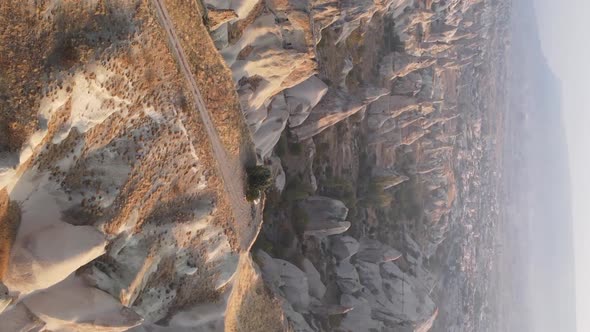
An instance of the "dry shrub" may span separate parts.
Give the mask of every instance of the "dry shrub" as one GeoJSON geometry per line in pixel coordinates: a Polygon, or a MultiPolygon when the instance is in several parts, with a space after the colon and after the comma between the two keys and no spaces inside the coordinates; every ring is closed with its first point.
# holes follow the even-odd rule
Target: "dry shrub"
{"type": "Polygon", "coordinates": [[[14,242],[21,219],[21,212],[20,207],[17,203],[10,200],[6,189],[2,189],[0,192],[0,281],[2,280],[8,268],[11,249],[14,242]]]}
{"type": "Polygon", "coordinates": [[[78,2],[64,2],[51,10],[49,15],[43,12],[48,4],[42,1],[35,5],[18,0],[2,0],[0,4],[0,66],[0,151],[18,151],[32,133],[39,128],[38,117],[39,101],[45,93],[44,88],[49,82],[58,80],[64,71],[75,68],[116,42],[127,39],[132,32],[130,23],[132,15],[123,4],[130,1],[100,2],[96,8],[89,8],[89,4],[83,5],[78,2]]]}

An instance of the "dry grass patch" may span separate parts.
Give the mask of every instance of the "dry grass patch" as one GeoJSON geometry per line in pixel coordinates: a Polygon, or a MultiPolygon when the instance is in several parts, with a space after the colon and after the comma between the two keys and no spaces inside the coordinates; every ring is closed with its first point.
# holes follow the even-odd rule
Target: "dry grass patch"
{"type": "Polygon", "coordinates": [[[129,35],[129,23],[128,6],[100,3],[93,7],[90,3],[84,4],[65,2],[49,8],[52,3],[45,1],[37,1],[33,4],[17,0],[0,1],[0,88],[0,150],[18,151],[23,144],[39,126],[37,113],[40,98],[48,93],[44,86],[52,82],[62,82],[65,75],[90,58],[115,42],[127,39],[129,35]]]}
{"type": "MultiPolygon", "coordinates": [[[[44,97],[53,100],[60,90],[71,91],[73,75],[83,74],[86,80],[95,81],[94,66],[105,67],[114,76],[101,86],[113,96],[132,102],[87,132],[81,134],[72,129],[68,138],[58,145],[50,143],[52,136],[66,124],[71,116],[71,101],[55,112],[46,125],[48,130],[47,136],[31,158],[40,169],[51,172],[52,179],[58,179],[74,193],[95,187],[97,194],[85,198],[77,208],[71,211],[72,224],[83,215],[90,224],[101,224],[108,233],[116,233],[132,212],[138,208],[141,216],[137,226],[141,227],[143,219],[156,204],[193,191],[199,182],[200,175],[190,171],[195,164],[202,164],[206,170],[215,170],[215,160],[212,156],[210,145],[199,116],[190,98],[186,98],[185,83],[167,46],[167,39],[148,1],[134,0],[100,1],[96,3],[71,1],[57,2],[40,2],[33,6],[15,0],[0,2],[0,23],[5,29],[0,30],[0,151],[18,151],[31,134],[39,128],[37,121],[40,101],[44,97]],[[114,149],[118,139],[133,141],[129,147],[116,150],[132,169],[110,209],[104,212],[98,203],[103,188],[90,169],[93,151],[110,144],[114,149]],[[75,144],[85,142],[81,154],[67,174],[55,167],[56,161],[72,154],[75,144]],[[151,106],[167,119],[177,118],[186,126],[187,138],[171,120],[158,124],[143,111],[151,106]],[[191,160],[191,144],[198,158],[198,162],[191,160]],[[145,132],[139,137],[132,132],[145,132]],[[154,182],[167,184],[154,187],[154,182]]],[[[207,192],[220,206],[230,206],[223,192],[223,184],[215,172],[206,172],[207,192]]],[[[238,242],[232,228],[231,209],[218,209],[215,220],[224,229],[234,245],[238,242]]],[[[232,124],[240,118],[221,119],[218,113],[212,112],[214,122],[231,134],[239,136],[238,125],[232,124]]],[[[215,104],[217,108],[210,106],[209,110],[230,110],[225,105],[215,104]]],[[[199,11],[192,1],[186,8],[191,9],[191,15],[199,11]]],[[[226,134],[220,136],[225,142],[237,140],[226,134]]],[[[199,26],[204,29],[199,16],[186,16],[186,20],[198,18],[199,26]]],[[[228,111],[223,114],[242,116],[237,106],[234,113],[228,111]]],[[[231,84],[231,76],[225,67],[226,72],[225,80],[231,84]]],[[[234,94],[232,85],[222,96],[234,94]]],[[[212,90],[224,91],[215,81],[212,90]]],[[[237,105],[237,96],[231,101],[237,105]]]]}
{"type": "Polygon", "coordinates": [[[41,29],[51,30],[49,25],[42,20],[38,14],[19,1],[9,0],[0,3],[0,64],[0,150],[18,151],[29,136],[37,127],[37,120],[35,111],[38,107],[38,101],[36,97],[40,92],[41,87],[40,83],[44,62],[43,57],[51,47],[52,41],[52,33],[45,38],[37,38],[41,29]]]}
{"type": "Polygon", "coordinates": [[[231,71],[227,66],[215,46],[204,23],[202,10],[198,5],[198,1],[186,0],[164,0],[165,4],[173,21],[186,55],[207,108],[215,125],[221,141],[229,154],[235,157],[239,154],[240,147],[244,144],[250,144],[251,139],[241,111],[237,94],[231,71]]]}
{"type": "Polygon", "coordinates": [[[8,194],[5,188],[0,191],[0,281],[2,280],[8,268],[11,249],[15,239],[21,218],[21,212],[20,207],[17,203],[10,201],[8,194]]]}
{"type": "Polygon", "coordinates": [[[226,314],[225,324],[226,332],[247,332],[260,331],[271,332],[290,331],[282,313],[280,303],[276,300],[265,286],[260,274],[257,272],[249,255],[246,254],[241,257],[231,296],[230,296],[226,314]]]}

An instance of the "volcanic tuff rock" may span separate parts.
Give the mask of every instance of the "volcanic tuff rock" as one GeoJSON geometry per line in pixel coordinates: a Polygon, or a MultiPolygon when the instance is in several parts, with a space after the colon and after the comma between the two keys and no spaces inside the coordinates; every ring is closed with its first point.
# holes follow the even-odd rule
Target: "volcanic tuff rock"
{"type": "Polygon", "coordinates": [[[344,260],[354,255],[358,252],[360,246],[357,240],[350,236],[336,236],[330,238],[330,252],[339,260],[344,260]]]}
{"type": "MultiPolygon", "coordinates": [[[[471,277],[477,269],[472,253],[446,238],[473,231],[473,220],[488,220],[476,212],[493,204],[493,197],[477,197],[493,146],[493,109],[502,60],[494,55],[504,40],[498,36],[503,1],[479,0],[343,0],[239,1],[205,0],[202,14],[194,3],[165,0],[179,30],[190,26],[180,39],[205,30],[200,19],[205,14],[212,38],[227,67],[222,64],[210,39],[199,35],[200,46],[213,56],[194,65],[208,107],[217,99],[230,100],[240,106],[258,155],[271,166],[277,191],[290,199],[278,219],[300,209],[299,225],[275,229],[298,233],[283,249],[275,243],[255,255],[265,281],[294,331],[359,331],[368,330],[429,331],[439,314],[451,318],[453,313],[439,311],[432,294],[439,294],[437,262],[457,257],[457,274],[468,283],[470,294],[480,290],[471,277]],[[226,75],[236,90],[207,87],[226,75]],[[186,22],[198,23],[200,30],[179,21],[186,12],[192,14],[186,22]],[[283,139],[287,143],[281,154],[275,147],[283,139]]],[[[0,145],[0,186],[20,208],[19,218],[3,218],[20,226],[10,240],[9,257],[1,257],[2,281],[9,291],[0,290],[0,326],[11,331],[39,329],[57,330],[156,331],[211,330],[223,328],[232,279],[239,265],[238,241],[227,203],[204,132],[157,20],[147,2],[118,2],[78,4],[49,1],[41,9],[11,1],[1,4],[3,25],[16,27],[0,42],[30,61],[11,67],[6,76],[15,91],[0,91],[20,119],[2,113],[0,145]],[[23,27],[32,33],[14,34],[23,27]]],[[[229,122],[231,107],[224,105],[210,110],[216,124],[229,122]]],[[[466,330],[477,330],[473,319],[465,318],[466,330]]],[[[233,126],[224,133],[242,132],[233,126]]]]}
{"type": "MultiPolygon", "coordinates": [[[[325,2],[312,0],[287,2],[281,6],[271,0],[265,7],[277,18],[278,26],[286,26],[287,11],[304,9],[314,41],[299,51],[311,56],[315,67],[309,79],[266,98],[273,100],[286,97],[288,106],[292,91],[304,91],[314,101],[297,104],[298,112],[289,107],[289,117],[275,127],[285,128],[268,135],[276,143],[283,130],[287,146],[299,144],[302,151],[316,151],[315,155],[299,154],[299,159],[280,145],[274,153],[283,162],[287,184],[304,182],[293,195],[288,184],[279,207],[290,206],[309,212],[307,225],[315,225],[325,231],[320,237],[297,236],[279,257],[294,262],[305,259],[313,264],[327,288],[322,310],[315,309],[303,317],[312,330],[358,331],[363,330],[428,331],[439,322],[438,330],[449,330],[453,310],[462,311],[451,298],[439,298],[435,305],[433,294],[443,293],[439,287],[444,276],[457,273],[467,280],[477,278],[468,270],[447,271],[445,255],[455,256],[462,265],[473,261],[471,253],[448,244],[470,226],[479,208],[490,212],[496,201],[494,194],[481,189],[482,181],[489,181],[496,147],[498,95],[504,67],[502,51],[505,47],[503,18],[508,7],[503,1],[477,0],[426,1],[406,0],[325,2]],[[325,318],[329,304],[354,308],[335,323],[325,318]],[[350,227],[344,235],[327,231],[333,228],[322,220],[350,221],[350,227]],[[348,213],[339,219],[332,215],[337,206],[329,198],[343,202],[348,213]],[[311,80],[317,84],[316,93],[307,90],[311,80]],[[451,308],[443,311],[437,305],[451,308]]],[[[276,246],[280,246],[283,234],[277,231],[290,216],[283,211],[271,211],[267,227],[262,233],[276,246]]],[[[267,117],[259,116],[249,124],[255,134],[273,114],[270,106],[267,117]]],[[[458,324],[471,331],[481,317],[473,315],[458,324]]],[[[488,284],[471,281],[470,292],[484,291],[488,284]]],[[[236,28],[250,23],[242,18],[228,25],[229,34],[236,28]]],[[[264,154],[273,153],[260,137],[256,143],[264,154]]],[[[246,116],[257,112],[252,105],[241,103],[246,116]]],[[[307,228],[297,224],[302,219],[298,215],[292,219],[294,230],[307,228]]],[[[255,48],[242,48],[252,57],[255,48]]],[[[244,76],[244,71],[234,70],[234,75],[244,76]]],[[[241,96],[255,95],[251,90],[241,96]]]]}
{"type": "Polygon", "coordinates": [[[8,288],[2,283],[0,281],[0,314],[10,305],[13,299],[10,297],[8,288]]]}

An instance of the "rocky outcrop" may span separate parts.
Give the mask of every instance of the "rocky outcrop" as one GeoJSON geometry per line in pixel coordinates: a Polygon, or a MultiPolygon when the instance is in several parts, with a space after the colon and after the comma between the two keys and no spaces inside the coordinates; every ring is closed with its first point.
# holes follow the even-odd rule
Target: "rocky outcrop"
{"type": "Polygon", "coordinates": [[[317,299],[321,300],[324,296],[326,292],[326,287],[323,283],[321,279],[321,275],[320,274],[313,264],[309,259],[305,258],[302,263],[303,271],[306,273],[309,287],[309,294],[317,299]]]}
{"type": "Polygon", "coordinates": [[[13,300],[11,296],[9,295],[9,291],[7,287],[1,282],[0,283],[0,314],[11,304],[13,300]]]}
{"type": "Polygon", "coordinates": [[[224,24],[234,20],[239,17],[233,9],[222,9],[208,8],[207,12],[208,22],[211,30],[216,30],[224,24]]]}
{"type": "Polygon", "coordinates": [[[436,312],[436,306],[432,300],[428,295],[428,290],[424,288],[416,278],[401,271],[395,264],[389,263],[382,264],[382,274],[384,282],[386,295],[393,304],[395,308],[399,308],[397,314],[405,321],[410,321],[416,324],[420,324],[431,319],[432,315],[436,312]]]}
{"type": "Polygon", "coordinates": [[[348,210],[344,204],[340,201],[326,197],[316,196],[312,196],[301,202],[299,204],[306,213],[308,220],[305,226],[305,235],[319,237],[324,237],[343,233],[350,228],[351,224],[345,220],[348,213],[348,210]]]}
{"type": "Polygon", "coordinates": [[[121,332],[126,331],[142,322],[142,318],[131,309],[124,306],[112,296],[93,287],[88,287],[78,280],[66,281],[47,290],[42,291],[25,298],[23,302],[29,311],[45,323],[47,329],[56,330],[98,331],[121,332]]]}
{"type": "Polygon", "coordinates": [[[270,160],[270,167],[272,176],[275,181],[274,182],[275,188],[280,192],[284,189],[286,182],[286,175],[283,169],[280,158],[276,157],[271,157],[270,160]]]}
{"type": "Polygon", "coordinates": [[[362,289],[362,285],[360,283],[359,276],[353,264],[348,259],[342,261],[338,263],[334,271],[336,276],[336,282],[340,290],[344,294],[353,294],[362,289]]]}
{"type": "Polygon", "coordinates": [[[289,114],[289,127],[295,127],[301,125],[309,116],[311,111],[320,101],[328,91],[328,86],[316,76],[313,76],[293,88],[286,89],[284,93],[287,102],[289,114]]]}
{"type": "Polygon", "coordinates": [[[0,329],[7,332],[10,331],[26,332],[33,331],[43,331],[46,324],[38,318],[22,303],[18,303],[7,310],[0,315],[0,329]]]}
{"type": "Polygon", "coordinates": [[[258,155],[262,157],[268,157],[272,150],[279,140],[282,132],[286,127],[289,114],[284,96],[281,94],[272,99],[268,105],[266,104],[252,112],[246,114],[246,120],[252,131],[252,136],[256,149],[258,155]]]}
{"type": "Polygon", "coordinates": [[[345,220],[348,214],[348,208],[341,201],[327,197],[317,196],[313,196],[308,198],[300,203],[301,207],[307,212],[311,222],[318,220],[345,220]]]}
{"type": "MultiPolygon", "coordinates": [[[[73,226],[63,222],[48,225],[43,228],[26,232],[28,226],[26,221],[40,220],[33,217],[30,220],[25,211],[22,226],[12,250],[11,263],[6,275],[4,282],[11,291],[26,294],[53,286],[84,265],[103,254],[106,243],[103,235],[90,226],[73,226]]],[[[36,227],[42,226],[37,223],[36,227]]],[[[37,210],[37,214],[42,212],[37,210]]]]}
{"type": "Polygon", "coordinates": [[[308,236],[323,237],[334,235],[341,234],[347,231],[350,227],[352,223],[346,221],[320,220],[310,221],[307,225],[306,223],[304,235],[308,236]]]}
{"type": "Polygon", "coordinates": [[[347,259],[351,257],[357,253],[360,247],[359,242],[354,238],[350,236],[335,236],[330,238],[330,251],[335,258],[340,261],[347,259]]]}
{"type": "Polygon", "coordinates": [[[360,247],[358,252],[355,257],[359,260],[374,263],[381,263],[388,262],[396,260],[401,257],[401,253],[385,244],[384,244],[377,240],[365,238],[360,241],[360,247]]]}
{"type": "Polygon", "coordinates": [[[238,17],[225,23],[218,23],[216,11],[213,12],[212,35],[233,75],[237,86],[241,106],[250,128],[259,156],[267,157],[279,138],[291,114],[295,123],[303,121],[309,111],[321,98],[322,92],[316,90],[323,82],[310,78],[316,73],[316,64],[313,60],[313,40],[309,14],[305,12],[306,7],[295,3],[289,4],[276,1],[263,2],[247,1],[237,4],[221,1],[209,1],[209,5],[215,7],[217,11],[235,11],[238,17]],[[284,90],[292,88],[289,93],[284,90]]]}
{"type": "MultiPolygon", "coordinates": [[[[294,331],[305,332],[310,332],[314,331],[301,313],[307,313],[310,305],[310,298],[308,280],[306,274],[294,265],[283,260],[273,258],[262,250],[257,250],[256,255],[265,282],[275,296],[280,302],[285,315],[294,331]]],[[[314,288],[313,292],[318,290],[314,288]]]]}
{"type": "MultiPolygon", "coordinates": [[[[437,308],[428,296],[429,288],[421,283],[421,279],[430,277],[422,265],[421,256],[416,257],[410,256],[413,271],[421,271],[419,276],[410,271],[404,272],[394,262],[402,256],[391,248],[377,240],[363,238],[360,242],[360,250],[350,258],[345,258],[335,264],[333,271],[340,294],[340,305],[353,308],[343,318],[339,326],[334,329],[338,331],[353,331],[358,328],[362,330],[372,327],[381,330],[411,331],[428,329],[437,313],[437,308]]],[[[329,240],[333,245],[340,246],[346,244],[354,247],[354,239],[341,236],[335,236],[329,240]]],[[[343,255],[333,257],[339,260],[343,255]]],[[[340,251],[329,250],[335,254],[340,251]]]]}
{"type": "MultiPolygon", "coordinates": [[[[289,122],[289,140],[318,145],[318,154],[306,166],[317,179],[317,190],[323,195],[345,195],[334,187],[334,178],[343,177],[352,188],[342,200],[351,203],[352,215],[339,218],[326,212],[334,210],[334,206],[322,201],[325,207],[307,206],[305,201],[298,203],[301,210],[309,211],[309,224],[316,223],[324,233],[298,240],[301,252],[294,245],[288,248],[314,262],[324,285],[328,286],[324,300],[353,309],[341,317],[340,325],[320,320],[328,309],[316,305],[304,318],[314,330],[320,322],[336,331],[427,331],[435,326],[439,312],[430,295],[440,292],[439,282],[444,270],[441,266],[453,230],[465,228],[469,235],[472,230],[470,220],[483,218],[476,213],[485,200],[465,198],[480,188],[478,173],[487,168],[493,143],[484,143],[482,122],[488,121],[488,129],[494,128],[495,100],[498,58],[496,46],[499,39],[494,15],[504,5],[485,1],[432,1],[397,0],[377,3],[369,1],[341,2],[309,1],[319,77],[328,87],[327,93],[298,121],[289,122]],[[344,217],[354,221],[346,234],[329,235],[338,224],[324,220],[344,221],[344,217]],[[362,197],[368,179],[370,193],[362,197]]],[[[473,266],[473,252],[467,252],[461,264],[473,266]]],[[[447,325],[436,330],[453,330],[447,325]]]]}
{"type": "Polygon", "coordinates": [[[381,12],[386,10],[398,0],[389,0],[377,2],[368,0],[354,1],[344,1],[336,3],[323,0],[311,0],[309,3],[313,13],[312,18],[314,22],[314,33],[316,44],[321,40],[321,32],[328,27],[341,31],[334,42],[337,44],[346,40],[354,30],[360,27],[362,21],[370,20],[377,12],[381,12]]]}
{"type": "Polygon", "coordinates": [[[310,296],[308,281],[306,274],[294,265],[286,261],[278,259],[274,259],[274,263],[278,268],[278,276],[280,279],[282,284],[280,288],[286,299],[297,312],[305,312],[308,310],[310,303],[310,296]]]}
{"type": "Polygon", "coordinates": [[[343,332],[357,331],[370,330],[383,331],[385,327],[383,323],[372,318],[372,310],[371,306],[365,298],[358,298],[352,295],[347,294],[343,294],[340,301],[343,306],[349,306],[354,308],[344,317],[336,331],[343,332]]]}
{"type": "Polygon", "coordinates": [[[300,126],[293,129],[292,131],[299,140],[304,140],[312,137],[320,133],[327,128],[340,122],[359,112],[364,111],[368,105],[382,96],[387,94],[386,90],[375,88],[365,88],[357,95],[351,95],[339,89],[329,89],[326,95],[314,109],[306,121],[300,126]]]}

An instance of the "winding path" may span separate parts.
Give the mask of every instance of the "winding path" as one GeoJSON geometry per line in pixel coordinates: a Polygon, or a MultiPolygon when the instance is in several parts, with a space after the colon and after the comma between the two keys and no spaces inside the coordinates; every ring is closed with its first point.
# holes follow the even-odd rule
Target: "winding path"
{"type": "Polygon", "coordinates": [[[257,207],[254,218],[252,207],[245,199],[243,187],[243,167],[238,160],[234,161],[229,158],[220,140],[217,132],[208,112],[191,70],[184,51],[167,10],[162,0],[152,0],[161,23],[167,35],[172,51],[187,82],[187,86],[201,118],[210,142],[216,162],[218,173],[221,177],[228,197],[234,219],[234,230],[237,234],[241,251],[249,251],[260,230],[261,222],[260,212],[261,208],[257,207]]]}

